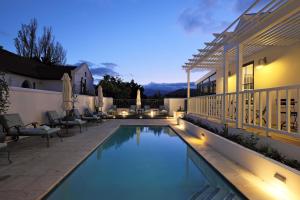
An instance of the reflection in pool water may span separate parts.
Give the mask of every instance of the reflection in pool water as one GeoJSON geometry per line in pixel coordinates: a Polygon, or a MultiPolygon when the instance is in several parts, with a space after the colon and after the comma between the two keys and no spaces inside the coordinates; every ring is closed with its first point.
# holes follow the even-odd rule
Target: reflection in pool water
{"type": "Polygon", "coordinates": [[[48,195],[46,199],[57,200],[64,199],[68,200],[103,199],[128,199],[132,200],[137,199],[204,199],[208,198],[215,199],[222,199],[226,197],[229,199],[242,199],[244,198],[198,155],[175,134],[169,127],[161,126],[122,126],[92,154],[52,192],[48,195]]]}

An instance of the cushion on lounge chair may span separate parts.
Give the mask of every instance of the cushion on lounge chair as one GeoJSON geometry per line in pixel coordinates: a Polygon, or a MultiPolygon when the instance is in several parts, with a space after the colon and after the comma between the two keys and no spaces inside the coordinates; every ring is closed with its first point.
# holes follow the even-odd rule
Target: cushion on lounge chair
{"type": "Polygon", "coordinates": [[[58,124],[60,121],[60,117],[56,111],[47,111],[47,113],[46,113],[48,117],[50,123],[54,124],[58,124]]]}
{"type": "Polygon", "coordinates": [[[7,132],[7,135],[21,135],[26,136],[45,135],[51,135],[51,134],[59,132],[60,129],[58,128],[50,128],[47,130],[44,129],[46,128],[30,128],[24,127],[24,123],[23,123],[21,118],[19,114],[5,114],[0,117],[2,125],[3,125],[7,132]],[[18,128],[18,129],[16,128],[17,126],[18,128]]]}
{"type": "Polygon", "coordinates": [[[61,124],[66,125],[72,125],[70,126],[75,125],[82,125],[86,123],[86,121],[80,120],[80,121],[77,119],[73,120],[75,121],[61,121],[61,124]]]}
{"type": "Polygon", "coordinates": [[[81,115],[78,109],[73,109],[73,113],[75,117],[76,118],[80,119],[81,117],[81,115]]]}
{"type": "Polygon", "coordinates": [[[60,131],[60,128],[51,128],[48,130],[46,130],[42,128],[21,128],[20,131],[19,135],[29,136],[42,135],[40,136],[45,135],[51,135],[56,133],[60,131]]]}
{"type": "Polygon", "coordinates": [[[19,114],[3,114],[5,115],[1,115],[0,118],[1,123],[4,127],[7,130],[12,127],[17,126],[24,126],[24,124],[19,114]]]}
{"type": "Polygon", "coordinates": [[[52,129],[48,126],[44,125],[39,127],[39,128],[43,129],[47,131],[47,130],[52,129]]]}
{"type": "Polygon", "coordinates": [[[5,143],[0,143],[0,149],[3,149],[7,147],[7,144],[5,143]]]}

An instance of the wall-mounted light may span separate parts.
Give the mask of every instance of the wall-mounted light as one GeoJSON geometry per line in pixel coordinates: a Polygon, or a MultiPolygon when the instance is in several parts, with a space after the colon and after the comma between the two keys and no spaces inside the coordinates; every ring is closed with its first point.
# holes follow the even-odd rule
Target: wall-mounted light
{"type": "Polygon", "coordinates": [[[286,183],[286,177],[282,175],[277,172],[274,174],[274,176],[275,178],[284,183],[286,183]]]}
{"type": "Polygon", "coordinates": [[[228,73],[228,77],[229,77],[233,74],[232,73],[229,69],[228,73]]]}
{"type": "Polygon", "coordinates": [[[267,63],[267,57],[263,57],[263,58],[258,59],[258,66],[257,64],[256,68],[259,69],[266,65],[267,63]]]}

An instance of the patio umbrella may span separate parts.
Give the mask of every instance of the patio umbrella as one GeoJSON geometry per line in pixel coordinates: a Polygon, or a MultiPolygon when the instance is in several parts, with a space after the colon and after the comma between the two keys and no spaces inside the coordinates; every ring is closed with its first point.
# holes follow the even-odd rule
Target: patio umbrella
{"type": "Polygon", "coordinates": [[[103,99],[103,92],[102,87],[103,86],[99,85],[98,90],[98,105],[101,109],[100,112],[101,110],[102,112],[102,108],[104,104],[103,99]]]}
{"type": "Polygon", "coordinates": [[[62,107],[63,105],[63,110],[66,111],[70,111],[72,108],[72,91],[71,80],[68,74],[66,73],[65,72],[62,78],[63,84],[62,97],[63,103],[62,107]]]}
{"type": "Polygon", "coordinates": [[[137,92],[136,105],[138,109],[141,108],[141,100],[140,91],[138,88],[137,92]]]}

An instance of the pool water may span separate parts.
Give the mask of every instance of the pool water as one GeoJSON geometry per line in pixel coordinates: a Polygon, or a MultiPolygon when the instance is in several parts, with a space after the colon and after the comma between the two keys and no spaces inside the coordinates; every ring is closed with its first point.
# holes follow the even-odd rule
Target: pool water
{"type": "Polygon", "coordinates": [[[77,168],[58,185],[54,190],[49,193],[45,199],[52,200],[78,200],[101,199],[109,200],[120,199],[127,199],[131,200],[140,199],[201,199],[244,199],[241,194],[234,189],[231,185],[184,142],[169,127],[163,126],[121,126],[116,132],[101,145],[77,168]]]}

